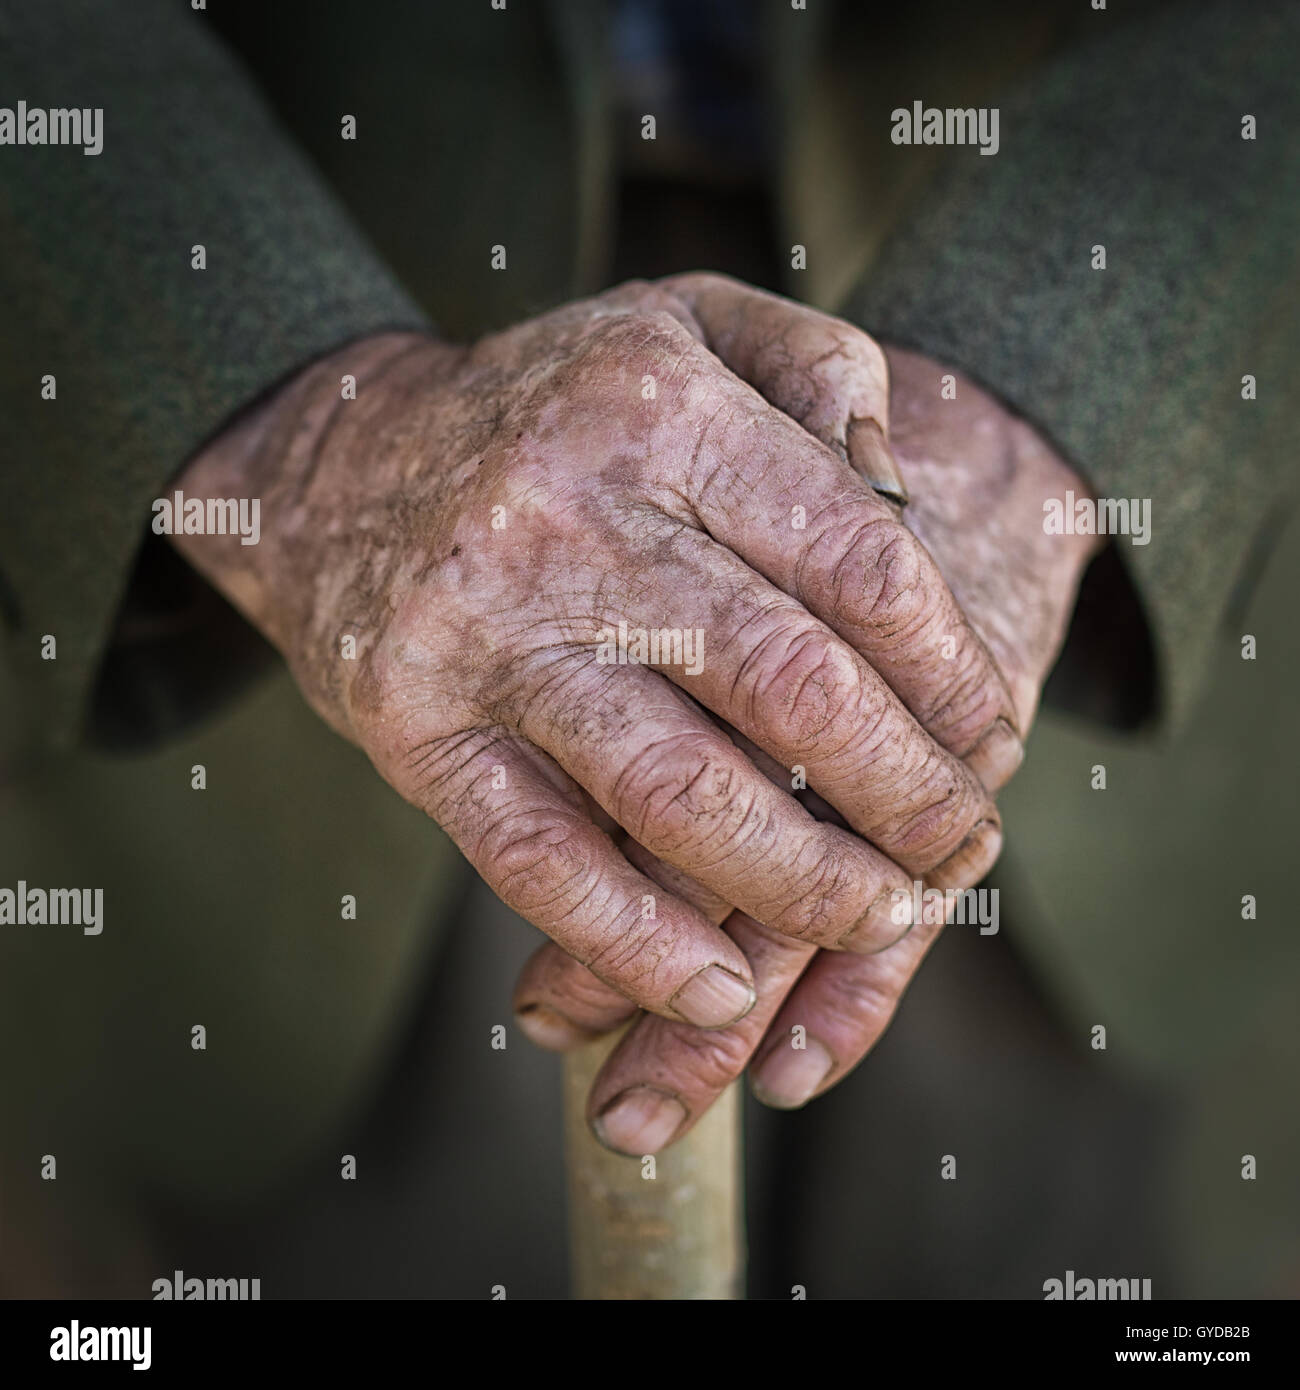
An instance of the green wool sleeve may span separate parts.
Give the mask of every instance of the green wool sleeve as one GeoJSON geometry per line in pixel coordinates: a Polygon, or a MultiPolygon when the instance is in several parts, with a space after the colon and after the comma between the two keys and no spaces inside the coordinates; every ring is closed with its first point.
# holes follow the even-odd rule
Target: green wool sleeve
{"type": "Polygon", "coordinates": [[[98,154],[72,144],[0,143],[0,416],[5,424],[0,472],[0,588],[9,657],[40,731],[57,744],[83,735],[92,686],[157,498],[188,457],[246,405],[303,364],[356,338],[384,329],[426,327],[426,320],[281,129],[238,64],[209,28],[206,12],[156,0],[54,0],[6,8],[0,19],[0,104],[85,111],[87,131],[101,110],[98,154]]]}
{"type": "Polygon", "coordinates": [[[1036,425],[1104,498],[1150,499],[1150,542],[1114,541],[1145,609],[1155,649],[1164,722],[1178,728],[1196,699],[1209,651],[1295,483],[1292,380],[1300,351],[1300,96],[1294,61],[1300,49],[1300,7],[1291,4],[1177,6],[1127,26],[1099,10],[1095,36],[1042,69],[1000,109],[1000,150],[988,157],[969,147],[952,151],[939,182],[889,242],[846,310],[884,340],[911,346],[966,372],[1036,425]]]}

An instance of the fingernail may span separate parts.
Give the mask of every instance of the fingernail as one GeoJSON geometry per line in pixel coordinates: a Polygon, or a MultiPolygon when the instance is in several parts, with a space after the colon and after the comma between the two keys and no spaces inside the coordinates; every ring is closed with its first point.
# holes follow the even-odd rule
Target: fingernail
{"type": "Polygon", "coordinates": [[[687,1021],[699,1027],[716,1028],[734,1023],[747,1014],[754,1005],[756,997],[753,987],[724,967],[713,965],[703,969],[682,986],[669,1002],[669,1006],[687,1021]]]}
{"type": "Polygon", "coordinates": [[[874,419],[860,418],[849,421],[846,433],[847,451],[850,464],[875,490],[901,505],[907,505],[909,496],[896,460],[879,424],[874,419]]]}
{"type": "Polygon", "coordinates": [[[521,1007],[514,1015],[516,1025],[532,1043],[546,1050],[566,1051],[592,1040],[598,1035],[592,1031],[582,1028],[556,1011],[542,1005],[530,1004],[521,1007]]]}
{"type": "Polygon", "coordinates": [[[998,718],[964,760],[989,792],[995,792],[1008,782],[1023,760],[1025,747],[1006,719],[998,718]]]}
{"type": "Polygon", "coordinates": [[[828,1050],[814,1038],[808,1036],[804,1049],[797,1049],[787,1044],[777,1047],[763,1062],[751,1080],[751,1087],[756,1097],[765,1104],[779,1109],[792,1109],[803,1105],[814,1095],[834,1066],[834,1061],[828,1050]]]}
{"type": "Polygon", "coordinates": [[[911,893],[903,889],[885,890],[875,899],[865,913],[838,942],[840,948],[857,953],[874,954],[889,948],[905,936],[913,924],[913,903],[911,893]]]}
{"type": "Polygon", "coordinates": [[[638,1156],[656,1152],[670,1141],[688,1115],[685,1108],[675,1096],[648,1086],[635,1086],[619,1094],[591,1123],[596,1136],[606,1147],[621,1153],[638,1156]]]}
{"type": "Polygon", "coordinates": [[[930,885],[941,888],[965,888],[973,886],[988,872],[1000,851],[1002,840],[1000,828],[989,819],[978,823],[954,854],[929,874],[926,879],[930,885]]]}

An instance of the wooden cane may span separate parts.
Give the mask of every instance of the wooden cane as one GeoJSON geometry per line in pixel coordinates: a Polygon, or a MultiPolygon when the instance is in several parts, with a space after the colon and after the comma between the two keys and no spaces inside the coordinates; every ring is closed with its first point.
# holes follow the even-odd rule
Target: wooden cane
{"type": "Polygon", "coordinates": [[[570,1253],[573,1294],[578,1299],[736,1299],[744,1296],[744,1232],[740,1084],[733,1084],[687,1136],[651,1159],[617,1156],[593,1138],[586,1119],[586,1100],[593,1078],[617,1041],[617,1035],[567,1055],[564,1064],[564,1119],[568,1184],[570,1253]]]}

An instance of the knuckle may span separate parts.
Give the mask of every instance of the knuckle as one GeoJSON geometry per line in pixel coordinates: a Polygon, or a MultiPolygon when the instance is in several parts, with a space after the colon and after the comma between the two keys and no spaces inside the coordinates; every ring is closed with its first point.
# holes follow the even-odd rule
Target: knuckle
{"type": "Polygon", "coordinates": [[[593,893],[600,873],[592,849],[575,826],[546,813],[519,813],[496,822],[483,835],[476,856],[501,899],[528,919],[552,921],[574,914],[593,893]]]}
{"type": "Polygon", "coordinates": [[[795,574],[799,596],[819,605],[829,600],[837,610],[866,632],[875,647],[915,633],[933,613],[934,601],[929,591],[929,567],[919,540],[903,525],[888,514],[883,506],[867,501],[854,507],[852,514],[829,517],[801,555],[795,574]]]}
{"type": "Polygon", "coordinates": [[[867,332],[856,325],[848,324],[847,345],[861,369],[875,381],[883,382],[887,380],[888,372],[887,360],[880,344],[867,332]]]}
{"type": "MultiPolygon", "coordinates": [[[[926,728],[942,734],[945,745],[954,749],[968,750],[1005,710],[1007,703],[998,678],[977,649],[969,648],[955,671],[939,671],[928,698],[918,714],[926,728]]],[[[943,667],[955,664],[944,662],[943,667]]]]}
{"type": "Polygon", "coordinates": [[[750,792],[734,759],[721,755],[710,734],[690,732],[655,744],[639,752],[614,785],[615,814],[637,840],[658,854],[702,853],[712,848],[723,854],[732,851],[758,830],[759,817],[750,792]]]}
{"type": "Polygon", "coordinates": [[[787,901],[766,925],[792,938],[812,944],[832,945],[840,939],[852,921],[868,904],[863,880],[856,867],[845,854],[834,849],[823,851],[810,870],[799,877],[797,895],[787,901]]]}
{"type": "MultiPolygon", "coordinates": [[[[598,304],[583,329],[582,339],[569,354],[536,380],[531,395],[539,420],[556,400],[564,403],[570,429],[586,430],[596,437],[608,434],[611,419],[632,434],[648,428],[642,407],[642,383],[647,374],[660,382],[660,398],[672,391],[681,394],[695,377],[700,344],[680,320],[666,307],[666,297],[649,286],[644,292],[619,293],[598,304]]],[[[543,439],[534,439],[536,457],[554,471],[554,451],[543,447],[543,439]]]]}
{"type": "Polygon", "coordinates": [[[829,1017],[841,1030],[864,1044],[880,1034],[890,1022],[910,973],[884,967],[884,956],[871,957],[865,962],[860,958],[837,956],[834,961],[838,968],[827,969],[818,981],[818,1012],[829,1017]]]}
{"type": "Polygon", "coordinates": [[[925,785],[915,791],[906,810],[896,818],[889,836],[889,851],[908,867],[923,872],[940,864],[956,850],[983,816],[983,810],[964,770],[942,767],[925,785]]]}
{"type": "Polygon", "coordinates": [[[795,629],[785,625],[768,634],[750,658],[750,716],[769,742],[795,753],[806,753],[817,747],[828,729],[848,719],[856,719],[861,710],[863,695],[861,677],[848,653],[819,632],[795,629]]]}
{"type": "Polygon", "coordinates": [[[607,738],[617,727],[616,679],[618,668],[594,663],[590,647],[566,644],[534,648],[515,655],[509,675],[496,683],[503,690],[489,710],[497,718],[510,708],[522,709],[524,731],[540,736],[543,729],[550,728],[560,733],[568,743],[587,747],[607,738]]]}
{"type": "Polygon", "coordinates": [[[724,289],[725,288],[735,289],[741,287],[741,282],[715,271],[688,271],[668,277],[658,283],[674,287],[683,287],[699,291],[724,289]]]}
{"type": "Polygon", "coordinates": [[[748,1029],[733,1026],[729,1028],[708,1030],[682,1027],[674,1029],[674,1056],[670,1070],[683,1090],[689,1093],[722,1089],[744,1070],[753,1046],[748,1029]]]}
{"type": "Polygon", "coordinates": [[[626,300],[633,303],[638,303],[657,288],[653,282],[641,277],[634,277],[621,282],[601,298],[607,301],[620,302],[626,300]]]}
{"type": "Polygon", "coordinates": [[[861,560],[848,561],[853,565],[864,563],[865,567],[861,577],[861,606],[866,622],[886,640],[911,636],[934,612],[933,598],[928,589],[923,551],[919,542],[905,526],[892,523],[872,527],[874,551],[867,550],[861,560]]]}
{"type": "Polygon", "coordinates": [[[698,349],[699,343],[665,305],[663,295],[648,286],[646,302],[631,311],[612,317],[592,331],[592,346],[604,352],[612,352],[624,361],[634,378],[647,373],[662,374],[666,364],[675,364],[698,349]]]}

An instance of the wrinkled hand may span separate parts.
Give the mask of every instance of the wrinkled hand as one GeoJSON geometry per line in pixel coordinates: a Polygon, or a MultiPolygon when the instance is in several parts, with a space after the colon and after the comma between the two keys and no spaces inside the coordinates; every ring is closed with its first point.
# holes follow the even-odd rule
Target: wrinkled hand
{"type": "Polygon", "coordinates": [[[997,814],[986,790],[1019,761],[1010,693],[923,548],[864,478],[889,470],[884,357],[868,337],[844,323],[714,276],[685,276],[657,285],[632,284],[457,349],[418,335],[388,335],[354,345],[307,370],[193,461],[178,482],[188,496],[261,498],[262,542],[245,548],[232,536],[179,536],[175,542],[277,645],[313,708],[365,751],[388,782],[445,828],[492,888],[612,991],[665,1018],[718,1027],[743,1016],[755,1001],[750,961],[697,896],[739,908],[781,940],[868,952],[894,941],[902,929],[888,912],[889,893],[925,871],[975,883],[998,852],[997,814]],[[630,630],[702,631],[702,660],[690,665],[602,664],[601,639],[625,622],[630,630]],[[800,766],[843,823],[827,824],[763,775],[705,710],[786,767],[800,766]],[[655,858],[695,886],[696,902],[645,872],[655,858]],[[639,843],[625,855],[606,831],[612,823],[639,843]],[[341,398],[342,374],[357,377],[356,399],[341,398]]]}
{"type": "MultiPolygon", "coordinates": [[[[1028,731],[1042,686],[1064,635],[1082,572],[1097,543],[1094,538],[1044,535],[1043,501],[1071,489],[1087,496],[1087,485],[1026,425],[960,375],[956,400],[942,400],[939,381],[947,369],[914,353],[890,349],[892,443],[911,497],[904,520],[931,552],[970,622],[990,648],[1013,693],[1019,728],[1028,731]]],[[[869,956],[819,952],[809,944],[780,937],[740,911],[726,920],[726,929],[752,962],[759,1003],[744,1020],[726,1029],[706,1033],[661,1019],[642,1018],[615,1049],[593,1086],[588,1112],[604,1142],[630,1153],[651,1153],[684,1133],[748,1064],[759,1097],[782,1108],[800,1105],[835,1084],[870,1050],[887,1026],[903,992],[942,926],[928,915],[897,944],[869,956]]],[[[613,1027],[634,1013],[628,1003],[554,948],[543,948],[524,969],[514,999],[523,1029],[544,1046],[566,1049],[613,1027]]],[[[679,894],[692,898],[692,887],[673,880],[679,894]]],[[[931,872],[927,886],[953,886],[931,872]]]]}

